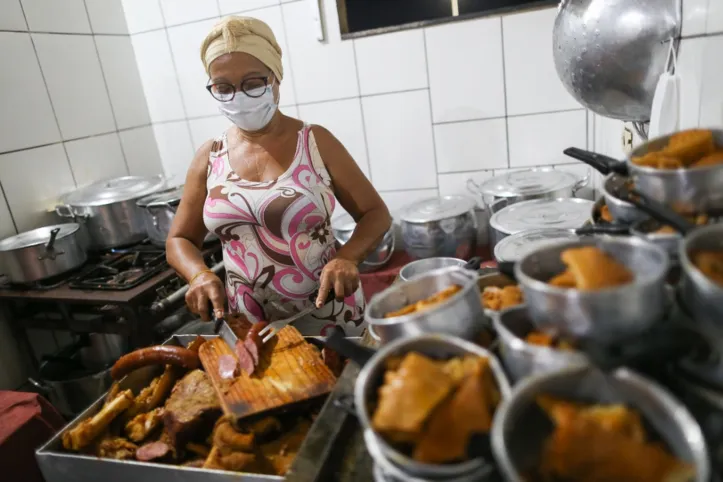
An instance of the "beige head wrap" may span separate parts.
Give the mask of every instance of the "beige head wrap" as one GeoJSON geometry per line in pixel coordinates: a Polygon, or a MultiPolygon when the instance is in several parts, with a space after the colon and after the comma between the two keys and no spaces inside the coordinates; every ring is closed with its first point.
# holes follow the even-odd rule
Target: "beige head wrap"
{"type": "Polygon", "coordinates": [[[206,71],[210,75],[209,70],[210,64],[217,58],[225,54],[235,52],[242,52],[252,55],[262,62],[272,71],[280,82],[283,77],[283,69],[281,60],[282,52],[270,27],[260,20],[249,17],[227,16],[214,26],[203,42],[201,48],[201,58],[206,71]]]}

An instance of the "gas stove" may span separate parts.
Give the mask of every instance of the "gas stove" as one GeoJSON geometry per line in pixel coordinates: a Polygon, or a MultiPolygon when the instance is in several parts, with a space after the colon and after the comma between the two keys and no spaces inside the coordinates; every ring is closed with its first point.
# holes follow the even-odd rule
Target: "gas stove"
{"type": "Polygon", "coordinates": [[[168,268],[165,251],[160,249],[144,250],[135,249],[124,252],[114,253],[106,255],[104,260],[70,279],[69,286],[72,289],[105,290],[126,290],[137,286],[168,268]]]}

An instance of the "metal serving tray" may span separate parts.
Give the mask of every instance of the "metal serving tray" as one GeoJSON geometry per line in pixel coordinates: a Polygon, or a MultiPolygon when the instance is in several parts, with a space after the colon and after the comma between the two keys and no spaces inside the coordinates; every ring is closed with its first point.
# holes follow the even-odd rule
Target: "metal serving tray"
{"type": "MultiPolygon", "coordinates": [[[[62,436],[82,421],[96,414],[101,408],[104,402],[104,394],[53,437],[36,451],[36,458],[46,482],[175,482],[255,482],[284,481],[285,477],[248,473],[241,473],[146,462],[108,459],[68,452],[62,447],[62,436]]],[[[161,367],[149,367],[136,371],[127,376],[120,385],[122,389],[132,388],[135,392],[148,385],[153,378],[161,373],[161,367]]],[[[199,335],[174,335],[166,341],[164,345],[186,346],[199,335]]],[[[305,337],[313,342],[317,337],[305,337]]],[[[201,335],[212,339],[213,335],[201,335]]],[[[313,425],[309,433],[315,430],[313,425]]],[[[305,449],[303,445],[299,453],[305,449]]]]}

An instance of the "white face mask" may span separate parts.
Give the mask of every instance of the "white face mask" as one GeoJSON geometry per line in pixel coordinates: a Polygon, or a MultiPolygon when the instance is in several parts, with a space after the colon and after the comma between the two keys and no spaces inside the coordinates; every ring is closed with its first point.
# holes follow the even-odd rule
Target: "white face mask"
{"type": "Polygon", "coordinates": [[[267,126],[273,117],[278,107],[277,103],[274,99],[273,87],[273,83],[258,90],[264,90],[262,95],[258,97],[250,97],[243,92],[238,91],[232,100],[227,102],[222,102],[218,101],[218,108],[220,112],[238,127],[244,131],[253,132],[260,130],[267,126]]]}

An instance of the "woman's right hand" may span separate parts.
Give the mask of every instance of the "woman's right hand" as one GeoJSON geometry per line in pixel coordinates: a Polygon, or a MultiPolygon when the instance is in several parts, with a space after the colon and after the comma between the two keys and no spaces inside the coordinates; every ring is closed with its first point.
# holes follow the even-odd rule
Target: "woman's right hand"
{"type": "Polygon", "coordinates": [[[224,285],[220,278],[213,272],[204,272],[193,278],[185,296],[185,300],[188,308],[191,312],[200,316],[203,321],[211,321],[209,301],[213,309],[214,316],[217,318],[223,318],[224,314],[225,298],[226,297],[224,285]]]}

